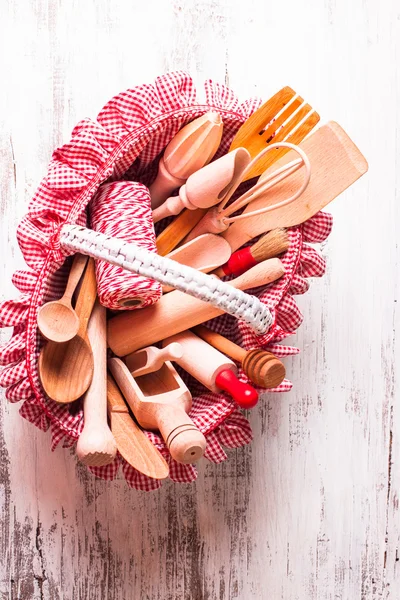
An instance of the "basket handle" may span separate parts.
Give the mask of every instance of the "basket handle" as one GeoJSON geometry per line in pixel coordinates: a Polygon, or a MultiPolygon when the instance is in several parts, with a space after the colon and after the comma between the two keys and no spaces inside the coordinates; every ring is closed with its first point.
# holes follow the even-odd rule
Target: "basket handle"
{"type": "Polygon", "coordinates": [[[273,320],[270,310],[255,296],[250,295],[216,278],[179,263],[169,258],[163,257],[118,238],[108,236],[80,226],[67,224],[62,227],[60,234],[60,244],[63,249],[81,253],[122,267],[129,271],[143,275],[210,303],[227,313],[247,323],[258,335],[265,334],[271,326],[273,320]]]}

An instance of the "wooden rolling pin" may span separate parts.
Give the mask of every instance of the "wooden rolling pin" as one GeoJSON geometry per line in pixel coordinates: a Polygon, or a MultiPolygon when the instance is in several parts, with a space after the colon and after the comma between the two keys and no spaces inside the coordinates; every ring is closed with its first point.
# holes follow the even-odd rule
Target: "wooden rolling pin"
{"type": "Polygon", "coordinates": [[[132,410],[138,422],[144,429],[153,430],[159,430],[173,458],[180,463],[187,464],[195,462],[203,456],[206,446],[205,438],[195,425],[188,415],[192,405],[192,396],[175,369],[170,362],[166,362],[158,371],[136,378],[132,376],[127,367],[120,359],[111,358],[108,363],[115,380],[132,410]]]}
{"type": "MultiPolygon", "coordinates": [[[[109,320],[107,340],[110,348],[118,356],[125,356],[137,350],[192,327],[222,314],[223,310],[182,292],[175,290],[164,296],[155,304],[135,312],[125,312],[109,320]]],[[[284,272],[284,267],[279,259],[275,258],[260,263],[230,283],[234,287],[243,290],[268,284],[282,276],[284,272]]]]}
{"type": "Polygon", "coordinates": [[[285,378],[285,368],[282,362],[276,358],[273,354],[263,350],[256,349],[248,351],[242,348],[221,335],[208,329],[202,325],[192,328],[196,334],[211,345],[232,358],[241,364],[244,371],[251,381],[257,385],[264,388],[273,388],[278,386],[285,378]]]}
{"type": "Polygon", "coordinates": [[[237,375],[238,370],[236,365],[223,354],[210,345],[202,339],[189,331],[185,331],[169,338],[163,341],[163,345],[167,347],[174,343],[179,344],[183,351],[182,356],[176,359],[177,364],[199,381],[210,390],[215,393],[226,391],[236,402],[242,408],[252,408],[257,404],[258,398],[258,394],[253,387],[238,380],[237,375]]]}
{"type": "Polygon", "coordinates": [[[107,365],[106,324],[106,310],[97,299],[88,326],[88,335],[94,356],[94,369],[92,382],[84,397],[83,404],[84,426],[77,443],[76,452],[79,460],[88,466],[104,466],[112,462],[115,458],[117,450],[116,442],[107,422],[107,365]]]}

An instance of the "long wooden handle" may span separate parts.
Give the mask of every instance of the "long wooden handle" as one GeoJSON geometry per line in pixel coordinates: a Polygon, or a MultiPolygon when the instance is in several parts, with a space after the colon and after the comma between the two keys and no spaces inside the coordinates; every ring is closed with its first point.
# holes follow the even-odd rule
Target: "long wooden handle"
{"type": "Polygon", "coordinates": [[[194,333],[218,350],[237,361],[242,362],[246,355],[246,350],[219,334],[209,329],[202,325],[199,325],[193,328],[194,333]]]}
{"type": "Polygon", "coordinates": [[[107,409],[109,414],[114,413],[124,413],[129,414],[129,410],[119,389],[112,376],[107,372],[107,409]]]}
{"type": "Polygon", "coordinates": [[[95,268],[95,263],[93,258],[89,258],[86,269],[83,277],[81,286],[75,308],[75,310],[78,315],[80,321],[80,325],[78,333],[82,336],[85,335],[90,316],[96,299],[97,291],[95,268]]]}
{"type": "MultiPolygon", "coordinates": [[[[210,304],[179,291],[174,291],[162,297],[159,302],[140,311],[132,312],[126,312],[111,319],[108,323],[108,343],[113,352],[118,356],[123,356],[199,324],[222,314],[222,310],[210,304]]],[[[229,283],[242,290],[267,284],[281,277],[285,271],[280,259],[272,259],[260,263],[238,278],[229,283]]]]}
{"type": "Polygon", "coordinates": [[[94,369],[92,382],[84,397],[83,403],[84,423],[84,428],[78,440],[76,451],[79,459],[88,466],[103,466],[112,462],[115,458],[117,449],[116,443],[107,423],[107,359],[106,354],[107,350],[106,341],[106,309],[97,301],[93,310],[88,329],[88,335],[94,355],[94,369]]]}
{"type": "Polygon", "coordinates": [[[84,255],[80,254],[76,254],[73,261],[69,275],[67,285],[62,299],[70,301],[75,290],[82,276],[84,270],[88,261],[88,257],[84,255]]]}
{"type": "Polygon", "coordinates": [[[156,239],[157,251],[160,256],[165,256],[171,252],[189,233],[206,213],[208,209],[200,209],[192,210],[184,209],[177,218],[166,227],[156,239]]]}

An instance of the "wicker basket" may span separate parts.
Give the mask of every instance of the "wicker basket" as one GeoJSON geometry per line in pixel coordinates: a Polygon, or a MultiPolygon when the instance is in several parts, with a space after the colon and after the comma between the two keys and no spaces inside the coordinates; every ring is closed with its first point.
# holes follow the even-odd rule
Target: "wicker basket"
{"type": "MultiPolygon", "coordinates": [[[[28,269],[14,273],[13,282],[21,293],[19,298],[3,302],[0,308],[0,323],[2,327],[13,327],[12,338],[0,348],[0,364],[4,367],[0,375],[0,385],[6,388],[6,398],[11,402],[22,402],[19,414],[44,431],[51,430],[53,450],[61,441],[66,448],[75,443],[83,426],[83,414],[79,404],[60,405],[46,397],[39,382],[37,360],[43,341],[37,330],[36,318],[39,305],[62,296],[73,252],[70,242],[80,230],[74,226],[87,227],[87,205],[102,183],[124,179],[140,181],[148,186],[156,176],[159,157],[163,149],[182,126],[211,109],[221,113],[224,124],[223,138],[215,158],[225,154],[236,131],[259,105],[260,100],[252,99],[240,104],[234,94],[224,86],[207,81],[205,85],[205,104],[198,104],[192,80],[186,73],[174,72],[158,78],[153,84],[142,85],[115,96],[102,110],[95,121],[84,119],[73,129],[71,141],[54,151],[47,173],[16,232],[28,269]]],[[[330,214],[320,212],[307,222],[289,230],[290,247],[282,258],[286,271],[280,280],[256,292],[272,321],[266,333],[259,335],[250,324],[227,314],[210,321],[207,325],[247,349],[259,347],[273,352],[279,357],[296,354],[298,349],[279,343],[300,325],[302,318],[292,295],[304,293],[309,288],[308,278],[323,275],[325,267],[324,259],[308,244],[322,242],[330,233],[332,222],[330,214]]],[[[226,459],[225,448],[239,447],[250,442],[252,438],[249,422],[232,402],[223,394],[212,394],[189,376],[184,376],[193,396],[193,408],[190,416],[207,438],[206,458],[215,463],[226,459]]],[[[161,483],[136,471],[119,456],[110,466],[91,468],[93,474],[106,479],[113,479],[121,466],[126,481],[133,487],[145,490],[157,489],[161,483]]],[[[179,464],[172,460],[160,436],[149,432],[149,436],[169,462],[171,479],[177,482],[191,482],[198,475],[195,466],[179,464]]],[[[278,388],[268,391],[289,391],[292,384],[286,380],[278,388]]],[[[246,375],[240,370],[240,379],[247,381],[246,375]]]]}

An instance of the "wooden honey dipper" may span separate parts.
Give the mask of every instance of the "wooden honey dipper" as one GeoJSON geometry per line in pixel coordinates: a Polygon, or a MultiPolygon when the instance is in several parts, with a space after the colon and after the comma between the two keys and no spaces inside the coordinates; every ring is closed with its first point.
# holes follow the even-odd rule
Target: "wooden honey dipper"
{"type": "Polygon", "coordinates": [[[197,335],[223,353],[240,363],[244,371],[251,381],[257,385],[264,388],[273,388],[279,385],[285,377],[285,368],[282,362],[271,353],[260,349],[246,350],[219,334],[210,330],[200,324],[192,329],[197,335]]]}

